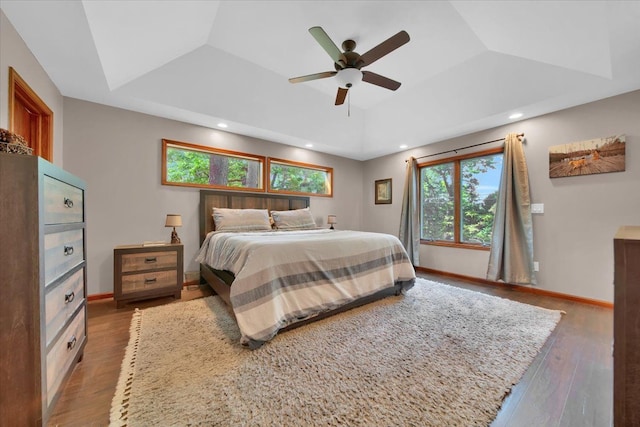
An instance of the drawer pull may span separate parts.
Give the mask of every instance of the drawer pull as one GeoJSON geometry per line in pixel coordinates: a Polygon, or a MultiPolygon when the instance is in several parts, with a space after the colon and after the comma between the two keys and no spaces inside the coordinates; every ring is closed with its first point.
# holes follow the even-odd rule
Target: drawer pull
{"type": "Polygon", "coordinates": [[[71,350],[75,347],[77,340],[75,336],[74,337],[73,335],[71,340],[67,342],[67,350],[71,350]]]}
{"type": "Polygon", "coordinates": [[[75,297],[75,293],[72,291],[66,294],[65,295],[65,304],[69,303],[73,301],[75,297]]]}
{"type": "Polygon", "coordinates": [[[156,282],[158,280],[155,277],[153,278],[145,278],[145,279],[144,283],[147,284],[151,284],[156,282]]]}
{"type": "Polygon", "coordinates": [[[157,257],[149,257],[145,258],[145,263],[156,263],[157,261],[157,257]]]}
{"type": "Polygon", "coordinates": [[[67,256],[72,255],[74,251],[74,250],[73,246],[66,246],[65,244],[64,249],[64,255],[67,256]]]}
{"type": "Polygon", "coordinates": [[[64,204],[66,208],[73,208],[74,204],[72,200],[68,198],[65,197],[64,200],[64,204]]]}

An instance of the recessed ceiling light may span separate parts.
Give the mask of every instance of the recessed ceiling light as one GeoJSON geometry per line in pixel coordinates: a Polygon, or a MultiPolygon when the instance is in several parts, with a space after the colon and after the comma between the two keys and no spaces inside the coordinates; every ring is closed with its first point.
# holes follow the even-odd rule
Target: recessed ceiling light
{"type": "Polygon", "coordinates": [[[305,144],[305,147],[310,148],[314,147],[313,146],[313,144],[309,143],[305,144]]]}
{"type": "Polygon", "coordinates": [[[221,128],[226,128],[229,126],[225,123],[221,123],[223,122],[217,124],[217,126],[221,128]]]}
{"type": "Polygon", "coordinates": [[[408,145],[404,144],[403,144],[399,146],[400,149],[404,149],[408,148],[408,145]]]}
{"type": "Polygon", "coordinates": [[[509,116],[509,119],[517,119],[523,116],[523,114],[521,113],[514,113],[509,116]]]}

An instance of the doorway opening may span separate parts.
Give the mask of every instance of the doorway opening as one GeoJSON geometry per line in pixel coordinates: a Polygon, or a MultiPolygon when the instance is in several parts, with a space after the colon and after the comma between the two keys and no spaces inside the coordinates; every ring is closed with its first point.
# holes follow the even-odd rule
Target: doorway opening
{"type": "Polygon", "coordinates": [[[20,76],[11,66],[9,69],[9,130],[15,134],[22,136],[33,150],[34,154],[40,156],[49,161],[53,161],[53,112],[20,76]]]}

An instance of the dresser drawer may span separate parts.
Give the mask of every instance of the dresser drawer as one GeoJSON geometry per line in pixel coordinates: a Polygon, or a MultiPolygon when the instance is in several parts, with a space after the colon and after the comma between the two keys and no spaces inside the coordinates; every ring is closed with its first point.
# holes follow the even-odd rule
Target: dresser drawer
{"type": "Polygon", "coordinates": [[[66,322],[73,314],[79,305],[82,304],[85,298],[84,291],[84,269],[80,269],[69,278],[46,294],[45,299],[46,331],[46,345],[48,346],[55,337],[58,332],[63,328],[66,322]]]}
{"type": "Polygon", "coordinates": [[[51,282],[84,260],[84,244],[83,240],[84,230],[79,228],[78,230],[72,230],[56,233],[46,234],[44,238],[45,260],[45,286],[48,286],[51,282]]]}
{"type": "Polygon", "coordinates": [[[79,222],[83,222],[84,215],[83,210],[84,203],[82,190],[70,185],[45,175],[44,178],[44,216],[45,224],[57,224],[79,222]]]}
{"type": "Polygon", "coordinates": [[[85,323],[85,315],[86,307],[83,307],[74,319],[65,332],[54,345],[47,354],[46,359],[47,399],[47,405],[49,405],[54,397],[72,363],[74,358],[78,352],[86,338],[85,323]]]}
{"type": "Polygon", "coordinates": [[[126,254],[122,255],[122,273],[141,271],[175,267],[177,266],[177,251],[159,251],[157,252],[143,252],[126,254]]]}
{"type": "Polygon", "coordinates": [[[122,294],[144,291],[155,289],[171,287],[177,287],[177,270],[169,270],[167,271],[162,271],[128,275],[122,276],[122,294]]]}

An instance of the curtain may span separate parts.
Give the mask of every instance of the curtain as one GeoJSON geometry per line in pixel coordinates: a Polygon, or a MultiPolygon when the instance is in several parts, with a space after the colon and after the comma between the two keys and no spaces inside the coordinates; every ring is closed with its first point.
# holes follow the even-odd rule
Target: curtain
{"type": "Polygon", "coordinates": [[[405,183],[402,207],[399,237],[406,250],[413,265],[419,265],[420,232],[419,227],[419,215],[418,202],[419,198],[418,187],[418,170],[417,161],[414,157],[410,157],[407,161],[405,177],[405,183]]]}
{"type": "Polygon", "coordinates": [[[536,284],[535,275],[533,269],[533,236],[528,173],[522,142],[515,133],[510,133],[505,139],[505,145],[502,171],[493,227],[490,257],[487,274],[487,279],[495,281],[502,280],[507,283],[522,284],[536,284]]]}

